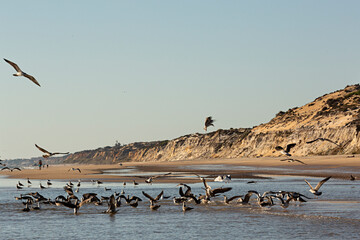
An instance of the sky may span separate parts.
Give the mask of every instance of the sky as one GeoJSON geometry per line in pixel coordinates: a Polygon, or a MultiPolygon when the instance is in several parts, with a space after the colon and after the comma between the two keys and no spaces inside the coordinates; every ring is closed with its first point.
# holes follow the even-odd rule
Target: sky
{"type": "Polygon", "coordinates": [[[303,105],[325,94],[360,82],[360,1],[287,1],[252,1],[174,0],[102,1],[80,0],[76,1],[18,0],[2,2],[0,10],[0,56],[18,64],[24,72],[34,76],[42,86],[37,86],[24,77],[13,77],[14,69],[4,61],[0,65],[0,159],[7,159],[38,157],[41,153],[34,143],[52,152],[74,152],[114,145],[116,141],[125,144],[142,141],[166,140],[197,132],[204,133],[203,126],[206,116],[213,116],[216,126],[207,130],[251,127],[268,122],[280,111],[303,105]]]}

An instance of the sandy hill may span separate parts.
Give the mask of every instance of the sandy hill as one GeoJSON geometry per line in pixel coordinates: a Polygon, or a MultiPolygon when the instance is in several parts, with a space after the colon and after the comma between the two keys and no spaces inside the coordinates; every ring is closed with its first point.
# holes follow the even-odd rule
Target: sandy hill
{"type": "Polygon", "coordinates": [[[210,158],[233,158],[245,156],[249,157],[258,156],[280,156],[279,152],[274,150],[277,145],[284,146],[290,143],[297,143],[291,152],[294,156],[360,153],[359,133],[360,127],[360,85],[352,85],[340,90],[324,95],[301,107],[290,109],[285,112],[280,111],[270,122],[255,127],[251,129],[245,128],[221,130],[205,134],[195,133],[170,140],[140,143],[134,143],[123,146],[108,147],[74,153],[68,156],[65,161],[69,163],[75,162],[80,163],[111,163],[127,161],[170,161],[187,159],[210,158]],[[318,138],[323,138],[331,141],[317,141],[310,144],[306,143],[318,138]]]}

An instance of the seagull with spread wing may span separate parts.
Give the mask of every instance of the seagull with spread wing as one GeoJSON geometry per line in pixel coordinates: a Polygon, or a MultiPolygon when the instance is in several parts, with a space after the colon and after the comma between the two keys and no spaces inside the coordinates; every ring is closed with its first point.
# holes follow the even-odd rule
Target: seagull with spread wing
{"type": "Polygon", "coordinates": [[[13,168],[5,167],[1,169],[1,171],[4,170],[10,170],[8,171],[13,172],[15,170],[21,171],[21,169],[17,167],[13,168]]]}
{"type": "Polygon", "coordinates": [[[308,141],[305,143],[309,144],[313,143],[317,141],[327,141],[334,144],[338,146],[340,146],[340,145],[333,141],[329,139],[323,138],[319,138],[315,139],[311,141],[308,141]]]}
{"type": "Polygon", "coordinates": [[[306,163],[305,163],[300,160],[296,159],[289,158],[287,159],[283,159],[279,161],[281,161],[296,162],[298,162],[302,164],[307,165],[306,163]]]}
{"type": "Polygon", "coordinates": [[[287,156],[291,156],[291,154],[289,153],[291,149],[292,148],[297,144],[295,143],[291,143],[293,144],[288,144],[284,150],[284,148],[280,146],[276,146],[275,149],[275,150],[279,151],[283,154],[287,156]]]}
{"type": "Polygon", "coordinates": [[[319,196],[323,193],[318,191],[323,184],[331,178],[331,176],[328,177],[322,180],[317,184],[315,188],[313,188],[311,184],[305,179],[305,182],[309,185],[310,189],[309,191],[314,194],[314,195],[319,196]]]}
{"type": "Polygon", "coordinates": [[[40,85],[36,79],[32,76],[24,72],[20,69],[18,65],[13,62],[10,61],[4,58],[4,60],[12,66],[12,67],[18,72],[12,75],[15,76],[23,76],[29,79],[34,83],[40,87],[40,85]]]}
{"type": "Polygon", "coordinates": [[[169,173],[158,175],[148,177],[145,181],[147,183],[151,184],[153,181],[153,179],[166,176],[172,174],[170,171],[169,173]]]}
{"type": "MultiPolygon", "coordinates": [[[[81,172],[82,171],[78,168],[71,168],[67,171],[73,170],[71,171],[79,171],[80,174],[81,172]]],[[[80,184],[80,180],[79,179],[79,183],[78,186],[80,184]]]]}
{"type": "Polygon", "coordinates": [[[214,197],[221,193],[224,193],[231,190],[232,188],[230,187],[224,188],[220,187],[222,188],[217,188],[213,189],[208,185],[205,179],[206,178],[202,178],[203,183],[205,188],[206,193],[205,193],[207,198],[214,197]]]}
{"type": "Polygon", "coordinates": [[[164,192],[163,191],[159,194],[158,194],[156,198],[154,198],[148,194],[146,192],[142,191],[143,195],[147,198],[148,198],[151,203],[155,203],[160,200],[160,199],[163,195],[164,192]]]}
{"type": "Polygon", "coordinates": [[[58,152],[52,153],[48,151],[43,148],[39,147],[36,143],[35,145],[38,149],[44,153],[46,154],[42,155],[44,158],[48,158],[54,155],[59,154],[69,154],[69,152],[64,153],[58,152]]]}

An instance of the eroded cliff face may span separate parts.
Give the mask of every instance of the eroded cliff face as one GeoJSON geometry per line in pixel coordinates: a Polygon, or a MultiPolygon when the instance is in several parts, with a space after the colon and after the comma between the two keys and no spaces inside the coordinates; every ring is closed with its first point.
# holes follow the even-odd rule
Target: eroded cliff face
{"type": "Polygon", "coordinates": [[[295,156],[341,154],[347,154],[360,153],[359,133],[360,129],[360,85],[353,85],[341,90],[319,97],[312,102],[301,107],[290,109],[286,112],[280,112],[268,123],[257,126],[251,129],[239,129],[219,130],[205,134],[198,133],[184,136],[171,140],[129,144],[124,146],[109,147],[79,152],[70,155],[66,158],[66,162],[89,163],[114,163],[126,161],[171,161],[204,158],[227,158],[269,156],[281,156],[274,148],[279,145],[284,147],[290,143],[297,143],[290,153],[295,156]],[[305,143],[319,138],[323,138],[331,141],[323,141],[319,140],[312,143],[305,143]]]}

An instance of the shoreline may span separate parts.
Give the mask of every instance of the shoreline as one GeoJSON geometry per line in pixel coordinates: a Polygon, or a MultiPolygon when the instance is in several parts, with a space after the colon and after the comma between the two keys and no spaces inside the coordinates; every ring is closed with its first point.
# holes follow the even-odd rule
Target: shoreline
{"type": "Polygon", "coordinates": [[[335,178],[350,179],[350,175],[360,178],[360,155],[333,155],[329,156],[319,156],[293,157],[307,164],[296,162],[279,161],[287,158],[283,157],[244,158],[226,159],[207,159],[185,160],[166,162],[124,162],[121,167],[119,164],[103,165],[81,164],[52,165],[41,170],[37,169],[22,169],[22,171],[15,170],[11,172],[8,170],[0,171],[0,175],[5,175],[10,178],[23,179],[29,179],[75,180],[80,179],[83,181],[94,179],[101,179],[102,181],[121,182],[143,181],[148,176],[161,174],[170,172],[173,174],[163,177],[156,178],[156,182],[163,183],[182,182],[187,183],[198,182],[199,178],[195,174],[211,178],[220,175],[230,174],[232,178],[249,179],[253,179],[264,178],[264,175],[269,176],[298,176],[319,177],[332,176],[335,178]],[[120,171],[117,175],[103,172],[110,170],[120,171]],[[80,168],[81,172],[70,170],[72,168],[80,168]],[[123,170],[123,175],[120,174],[123,170]]]}

